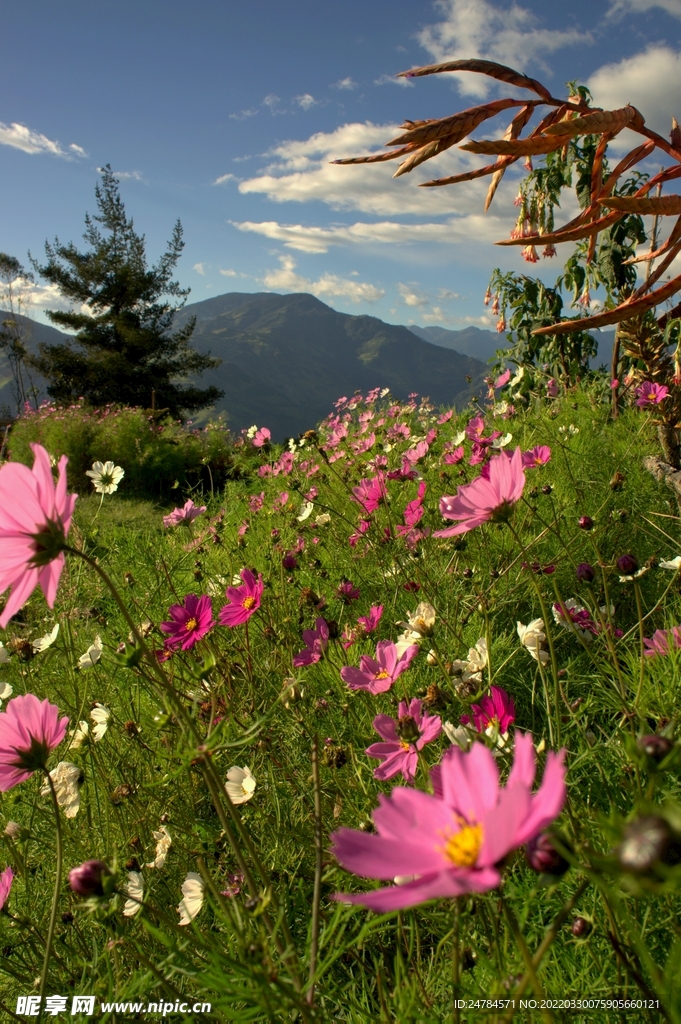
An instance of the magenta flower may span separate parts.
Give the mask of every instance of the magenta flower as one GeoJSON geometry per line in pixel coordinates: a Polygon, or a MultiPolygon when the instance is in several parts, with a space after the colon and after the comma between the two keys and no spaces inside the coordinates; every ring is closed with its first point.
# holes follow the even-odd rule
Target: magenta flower
{"type": "Polygon", "coordinates": [[[358,617],[358,624],[361,628],[364,634],[367,635],[374,631],[377,627],[383,614],[383,605],[372,606],[368,616],[362,616],[358,617]]]}
{"type": "Polygon", "coordinates": [[[457,464],[464,458],[464,446],[459,446],[444,455],[443,463],[448,464],[457,464]]]}
{"type": "Polygon", "coordinates": [[[498,768],[490,751],[482,743],[475,743],[466,754],[453,745],[444,755],[440,771],[441,797],[407,787],[396,787],[389,796],[381,795],[373,817],[377,835],[343,828],[333,835],[333,853],[344,868],[366,878],[390,880],[410,875],[411,881],[370,892],[334,897],[344,902],[359,903],[381,913],[411,907],[435,898],[452,898],[466,893],[490,891],[501,883],[500,863],[509,852],[540,834],[560,813],[566,796],[564,752],[548,754],[542,783],[536,794],[531,793],[535,775],[535,759],[531,734],[516,734],[514,763],[505,788],[500,788],[498,768]]]}
{"type": "Polygon", "coordinates": [[[4,907],[10,892],[14,876],[14,873],[12,867],[7,867],[0,875],[0,910],[4,907]]]}
{"type": "Polygon", "coordinates": [[[271,441],[271,431],[266,427],[261,427],[255,434],[252,440],[253,447],[262,447],[271,441]]]}
{"type": "Polygon", "coordinates": [[[387,780],[401,772],[407,783],[414,783],[418,760],[418,752],[428,743],[436,739],[442,731],[442,724],[439,716],[421,715],[422,701],[414,698],[407,706],[406,701],[401,701],[398,709],[398,721],[387,715],[377,715],[373,722],[374,729],[386,742],[372,744],[365,752],[369,757],[380,759],[383,763],[374,770],[374,777],[381,781],[387,780]]]}
{"type": "Polygon", "coordinates": [[[25,603],[39,584],[50,609],[54,606],[57,589],[64,562],[64,550],[77,495],[67,493],[66,466],[69,460],[63,455],[58,464],[58,479],[55,486],[48,452],[39,444],[30,444],[35,457],[32,470],[17,462],[5,463],[0,469],[0,592],[12,588],[0,617],[0,627],[5,628],[12,617],[25,603]]]}
{"type": "Polygon", "coordinates": [[[360,484],[352,489],[353,499],[361,505],[367,515],[373,513],[386,498],[386,487],[383,475],[380,473],[370,479],[365,478],[360,481],[360,484]]]}
{"type": "Polygon", "coordinates": [[[363,689],[374,694],[387,692],[399,676],[410,667],[411,662],[418,653],[418,646],[414,645],[408,647],[398,659],[397,646],[391,641],[384,640],[378,642],[376,650],[376,660],[367,655],[360,656],[360,667],[346,666],[341,669],[341,677],[351,689],[363,689]]]}
{"type": "Polygon", "coordinates": [[[484,695],[479,704],[473,704],[470,709],[472,717],[465,715],[460,718],[461,724],[466,725],[472,724],[478,733],[484,732],[490,727],[501,734],[507,733],[508,727],[515,721],[515,709],[512,697],[501,687],[491,686],[490,695],[484,695]]]}
{"type": "Polygon", "coordinates": [[[552,377],[547,383],[546,387],[547,393],[547,397],[554,398],[558,397],[560,390],[559,386],[556,381],[552,377]]]}
{"type": "Polygon", "coordinates": [[[642,407],[659,404],[667,398],[669,394],[669,388],[664,385],[660,385],[652,382],[646,381],[636,389],[635,393],[637,397],[636,405],[642,407]]]}
{"type": "Polygon", "coordinates": [[[494,383],[494,389],[499,389],[506,385],[510,379],[511,375],[510,369],[507,369],[498,377],[494,383]]]}
{"type": "Polygon", "coordinates": [[[348,580],[343,580],[336,590],[337,595],[345,604],[349,604],[353,601],[359,599],[360,595],[360,590],[354,586],[352,582],[348,580]]]}
{"type": "Polygon", "coordinates": [[[198,596],[190,593],[185,599],[184,604],[173,605],[169,609],[170,620],[160,623],[159,628],[169,636],[164,642],[167,647],[173,649],[189,650],[213,628],[215,621],[212,617],[212,601],[208,595],[198,596]]]}
{"type": "Polygon", "coordinates": [[[225,592],[231,604],[223,606],[219,613],[219,624],[232,627],[245,623],[260,606],[264,586],[262,574],[259,574],[257,581],[254,573],[247,569],[243,569],[240,574],[242,586],[229,586],[225,592]]]}
{"type": "Polygon", "coordinates": [[[58,708],[47,700],[40,701],[33,693],[14,697],[7,705],[6,710],[0,713],[0,791],[5,792],[29,777],[36,771],[45,769],[49,755],[63,740],[69,720],[66,716],[60,719],[58,708]]]}
{"type": "Polygon", "coordinates": [[[643,642],[646,648],[644,652],[644,656],[653,657],[660,655],[668,655],[670,651],[670,641],[672,648],[681,648],[681,626],[676,626],[668,630],[656,630],[651,638],[643,637],[643,642]]]}
{"type": "Polygon", "coordinates": [[[188,499],[182,508],[176,508],[167,516],[163,517],[163,525],[167,528],[178,526],[179,524],[188,525],[201,514],[206,511],[207,506],[196,506],[192,499],[188,499]]]}
{"type": "Polygon", "coordinates": [[[310,629],[303,631],[303,639],[306,645],[304,649],[293,657],[293,666],[297,668],[307,666],[316,663],[320,660],[328,645],[330,634],[328,624],[322,616],[316,619],[314,630],[310,629]]]}
{"type": "Polygon", "coordinates": [[[540,467],[549,462],[551,458],[551,448],[545,445],[539,445],[522,454],[522,463],[524,469],[540,467]]]}
{"type": "Polygon", "coordinates": [[[264,501],[264,491],[257,495],[252,495],[249,499],[248,506],[249,504],[249,509],[252,513],[256,513],[263,507],[264,501]]]}
{"type": "Polygon", "coordinates": [[[480,476],[468,484],[458,487],[456,496],[445,496],[440,499],[440,512],[445,519],[461,520],[458,525],[433,533],[437,537],[447,537],[467,532],[487,521],[498,522],[506,520],[513,506],[521,497],[525,482],[525,476],[522,464],[522,452],[518,446],[511,457],[504,452],[490,460],[487,480],[480,476]]]}

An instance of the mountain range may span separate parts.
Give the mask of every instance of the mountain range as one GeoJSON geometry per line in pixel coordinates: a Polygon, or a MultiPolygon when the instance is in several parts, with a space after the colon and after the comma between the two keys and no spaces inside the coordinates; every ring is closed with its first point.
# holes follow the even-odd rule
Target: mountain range
{"type": "MultiPolygon", "coordinates": [[[[255,423],[269,427],[275,440],[294,435],[312,427],[329,413],[338,397],[385,386],[401,400],[413,392],[429,396],[434,405],[464,405],[480,388],[487,371],[486,363],[505,342],[496,332],[470,327],[457,331],[436,327],[390,325],[375,317],[341,314],[305,292],[285,295],[266,293],[229,293],[185,306],[175,317],[176,326],[184,326],[190,317],[197,316],[192,345],[201,352],[209,351],[222,360],[219,366],[201,375],[200,384],[213,384],[226,393],[214,409],[195,416],[198,424],[214,413],[225,412],[231,429],[238,431],[255,423]]],[[[57,343],[69,337],[52,327],[29,320],[28,349],[35,350],[40,342],[57,343]]],[[[0,416],[14,410],[7,362],[0,354],[0,416]]],[[[45,381],[35,379],[45,396],[45,381]]],[[[0,311],[0,323],[10,315],[0,311]]]]}

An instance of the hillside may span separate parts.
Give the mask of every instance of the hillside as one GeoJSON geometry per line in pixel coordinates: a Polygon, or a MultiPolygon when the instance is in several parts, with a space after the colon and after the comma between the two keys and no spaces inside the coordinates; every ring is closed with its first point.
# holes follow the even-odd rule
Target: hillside
{"type": "Polygon", "coordinates": [[[485,366],[478,360],[417,338],[407,327],[387,324],[374,317],[340,314],[309,294],[230,293],[187,306],[176,317],[181,326],[194,314],[198,319],[192,342],[199,351],[209,351],[223,360],[219,367],[202,375],[201,381],[224,389],[225,395],[216,408],[228,412],[230,426],[237,430],[255,423],[268,426],[276,438],[299,433],[322,420],[339,396],[377,387],[389,387],[395,396],[403,399],[411,392],[428,395],[435,404],[465,404],[485,373],[485,366]]]}
{"type": "MultiPolygon", "coordinates": [[[[56,344],[64,341],[65,335],[53,327],[38,323],[26,317],[20,316],[13,317],[27,328],[26,339],[27,348],[32,352],[37,352],[38,343],[56,344]]],[[[0,417],[14,416],[17,412],[15,399],[12,392],[11,381],[11,374],[6,357],[0,351],[0,417]]],[[[42,397],[46,396],[45,383],[38,374],[31,373],[31,380],[38,389],[42,397]]],[[[5,320],[12,318],[9,312],[0,309],[0,325],[5,320]]]]}
{"type": "Polygon", "coordinates": [[[495,355],[497,348],[504,347],[507,343],[505,334],[499,334],[495,331],[477,328],[473,326],[460,330],[453,330],[434,326],[422,327],[410,325],[409,330],[423,340],[431,344],[453,350],[461,354],[481,361],[485,363],[495,355]]]}

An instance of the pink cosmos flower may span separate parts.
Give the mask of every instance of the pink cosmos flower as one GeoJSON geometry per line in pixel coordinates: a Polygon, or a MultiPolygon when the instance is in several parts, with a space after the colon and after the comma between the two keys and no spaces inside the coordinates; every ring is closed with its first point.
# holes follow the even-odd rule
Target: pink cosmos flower
{"type": "Polygon", "coordinates": [[[333,835],[333,853],[344,868],[366,878],[390,880],[400,876],[412,876],[412,881],[365,893],[335,896],[337,900],[361,904],[381,913],[411,907],[435,898],[452,898],[466,893],[490,891],[501,883],[500,862],[512,850],[540,834],[560,813],[566,796],[564,751],[548,754],[542,783],[536,794],[531,794],[536,770],[532,735],[516,734],[514,764],[504,789],[499,784],[499,771],[491,752],[481,743],[475,743],[466,754],[453,745],[444,755],[440,771],[441,797],[408,787],[396,787],[389,796],[379,795],[379,805],[373,815],[377,835],[343,828],[333,835]]]}
{"type": "Polygon", "coordinates": [[[249,509],[252,513],[256,513],[263,507],[264,501],[264,491],[257,495],[252,495],[249,499],[248,505],[249,509]]]}
{"type": "Polygon", "coordinates": [[[636,405],[642,407],[659,404],[667,398],[669,394],[669,388],[664,385],[660,385],[652,382],[646,381],[635,390],[637,398],[636,405]]]}
{"type": "Polygon", "coordinates": [[[310,629],[303,631],[303,639],[306,645],[304,649],[293,657],[293,666],[297,668],[307,666],[316,663],[320,660],[328,645],[330,634],[328,624],[322,616],[316,619],[314,630],[310,629]]]}
{"type": "Polygon", "coordinates": [[[376,660],[367,655],[360,656],[360,667],[346,666],[342,668],[340,674],[342,679],[352,689],[363,689],[373,694],[387,692],[399,676],[410,667],[411,662],[418,653],[418,646],[414,645],[407,648],[398,659],[397,646],[391,641],[384,640],[378,642],[376,650],[376,660]]]}
{"type": "Polygon", "coordinates": [[[560,390],[559,386],[555,380],[556,379],[550,379],[547,383],[546,388],[548,397],[553,398],[559,397],[560,390]]]}
{"type": "Polygon", "coordinates": [[[272,507],[273,511],[279,511],[283,509],[287,503],[289,498],[289,492],[283,490],[279,495],[274,501],[272,507]]]}
{"type": "Polygon", "coordinates": [[[458,487],[456,496],[445,496],[440,499],[440,512],[445,519],[460,520],[459,525],[433,533],[437,537],[447,537],[467,532],[487,521],[498,522],[505,520],[514,504],[518,501],[522,494],[525,482],[525,476],[522,464],[522,452],[518,446],[512,456],[503,452],[489,461],[489,475],[487,479],[480,476],[468,484],[458,487]]]}
{"type": "Polygon", "coordinates": [[[0,910],[3,908],[9,895],[14,877],[14,873],[12,867],[7,867],[0,875],[0,910]]]}
{"type": "Polygon", "coordinates": [[[352,489],[353,499],[361,505],[367,515],[371,515],[386,498],[386,490],[384,476],[380,473],[370,479],[362,479],[359,485],[352,489]]]}
{"type": "Polygon", "coordinates": [[[445,464],[458,464],[464,457],[464,446],[459,446],[444,455],[443,462],[445,464]]]}
{"type": "Polygon", "coordinates": [[[412,699],[408,706],[405,700],[400,702],[397,721],[389,716],[381,714],[374,718],[373,727],[385,742],[372,744],[365,752],[370,757],[380,759],[383,763],[374,770],[374,777],[381,781],[387,780],[401,772],[407,784],[414,782],[418,761],[418,753],[425,745],[438,737],[443,729],[440,716],[421,715],[422,701],[418,699],[412,699]]]}
{"type": "Polygon", "coordinates": [[[184,604],[177,604],[170,607],[169,612],[170,620],[160,623],[159,628],[169,636],[164,642],[166,647],[173,649],[189,650],[213,628],[215,621],[212,617],[212,602],[210,596],[206,595],[199,597],[193,594],[188,594],[185,599],[184,604]]]}
{"type": "Polygon", "coordinates": [[[494,383],[494,389],[499,389],[506,385],[510,379],[511,375],[510,369],[507,369],[498,377],[494,383]]]}
{"type": "Polygon", "coordinates": [[[404,452],[403,458],[411,465],[415,465],[417,463],[427,455],[429,450],[429,443],[425,440],[421,440],[415,447],[404,452]]]}
{"type": "Polygon", "coordinates": [[[676,626],[668,630],[656,630],[651,638],[644,637],[643,641],[646,648],[644,655],[650,657],[654,657],[660,655],[668,655],[671,647],[681,648],[681,627],[676,626]]]}
{"type": "Polygon", "coordinates": [[[253,446],[259,448],[269,443],[271,436],[270,430],[266,427],[261,427],[255,434],[252,440],[253,446]]]}
{"type": "Polygon", "coordinates": [[[167,528],[178,526],[179,524],[188,525],[201,514],[206,511],[207,506],[196,506],[192,499],[188,499],[182,508],[176,508],[167,516],[163,517],[163,525],[167,528]]]}
{"type": "Polygon", "coordinates": [[[484,433],[485,426],[483,417],[478,417],[471,418],[465,428],[465,433],[467,438],[472,441],[479,441],[484,433]]]}
{"type": "Polygon", "coordinates": [[[549,462],[551,458],[551,449],[545,445],[539,445],[522,454],[522,463],[524,469],[540,467],[549,462]]]}
{"type": "Polygon", "coordinates": [[[363,633],[367,635],[374,631],[377,627],[381,619],[383,612],[383,608],[382,604],[377,606],[372,606],[368,616],[362,616],[358,617],[358,624],[362,629],[363,633]]]}
{"type": "Polygon", "coordinates": [[[353,601],[359,599],[360,595],[360,590],[349,580],[344,580],[336,590],[336,594],[344,603],[349,604],[353,601]]]}
{"type": "Polygon", "coordinates": [[[354,548],[363,535],[367,532],[371,524],[371,520],[360,520],[357,526],[357,531],[348,538],[349,545],[354,548]]]}
{"type": "Polygon", "coordinates": [[[218,622],[222,625],[233,627],[245,623],[255,612],[260,606],[264,586],[262,574],[258,575],[257,581],[253,572],[245,568],[240,573],[242,586],[229,586],[225,593],[231,603],[224,606],[220,609],[218,622]]]}
{"type": "Polygon", "coordinates": [[[69,460],[63,455],[58,464],[58,480],[55,486],[48,453],[41,445],[31,444],[34,456],[33,469],[16,462],[5,463],[0,469],[0,592],[12,588],[0,617],[0,627],[5,628],[12,617],[25,603],[35,588],[40,585],[49,607],[53,608],[60,576],[64,565],[64,548],[77,496],[67,494],[66,466],[69,460]]]}
{"type": "Polygon", "coordinates": [[[470,709],[472,717],[468,715],[462,716],[460,720],[463,725],[472,724],[478,733],[485,732],[490,726],[503,734],[507,732],[508,728],[515,720],[515,709],[512,697],[501,687],[491,686],[490,695],[484,695],[479,704],[473,704],[470,709]]]}
{"type": "Polygon", "coordinates": [[[448,411],[440,415],[437,420],[438,425],[443,425],[451,419],[453,415],[453,410],[448,410],[448,411]]]}
{"type": "Polygon", "coordinates": [[[6,710],[0,713],[0,791],[5,792],[31,776],[34,772],[45,769],[50,752],[61,743],[64,738],[69,720],[66,716],[60,719],[58,708],[47,700],[40,701],[34,694],[26,694],[14,698],[8,702],[6,710]]]}

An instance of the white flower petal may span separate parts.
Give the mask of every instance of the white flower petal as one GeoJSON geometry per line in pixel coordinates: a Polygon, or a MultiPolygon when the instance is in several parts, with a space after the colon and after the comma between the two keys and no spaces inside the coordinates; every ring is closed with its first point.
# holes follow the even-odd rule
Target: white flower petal
{"type": "Polygon", "coordinates": [[[100,636],[96,636],[93,644],[88,649],[85,654],[80,656],[78,663],[79,669],[87,669],[93,667],[100,660],[102,653],[102,642],[100,636]]]}
{"type": "Polygon", "coordinates": [[[204,899],[204,884],[200,875],[194,872],[188,872],[181,888],[183,898],[178,906],[177,910],[180,915],[180,919],[179,923],[182,927],[188,925],[197,915],[200,911],[202,907],[204,899]]]}
{"type": "Polygon", "coordinates": [[[237,805],[242,804],[248,801],[253,797],[256,786],[256,781],[248,767],[242,768],[234,766],[227,772],[227,781],[225,784],[225,789],[232,803],[237,805]]]}
{"type": "MultiPolygon", "coordinates": [[[[77,815],[80,805],[80,789],[84,776],[81,768],[73,763],[61,761],[54,770],[50,772],[50,777],[54,786],[58,804],[62,808],[65,818],[72,818],[77,815]]],[[[50,785],[46,782],[40,790],[42,796],[50,796],[50,785]]]]}
{"type": "Polygon", "coordinates": [[[130,898],[125,902],[123,910],[123,915],[127,917],[134,917],[141,909],[144,892],[143,876],[141,872],[131,871],[128,874],[128,879],[125,890],[130,898]]]}
{"type": "Polygon", "coordinates": [[[38,654],[48,649],[55,641],[59,633],[60,626],[57,622],[50,633],[32,642],[33,653],[38,654]]]}

